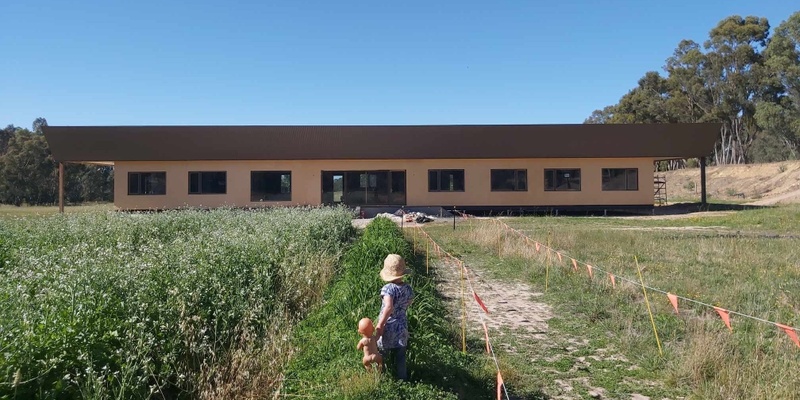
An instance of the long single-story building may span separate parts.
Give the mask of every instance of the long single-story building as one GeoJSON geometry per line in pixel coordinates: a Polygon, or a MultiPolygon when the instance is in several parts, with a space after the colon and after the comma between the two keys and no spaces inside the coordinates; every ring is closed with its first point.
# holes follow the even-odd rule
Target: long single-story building
{"type": "Polygon", "coordinates": [[[712,152],[720,128],[718,124],[573,124],[565,125],[444,125],[422,126],[48,126],[43,130],[53,156],[58,163],[75,162],[114,165],[114,203],[119,210],[136,210],[226,206],[241,207],[336,204],[363,206],[455,207],[465,209],[515,209],[575,207],[650,207],[654,206],[653,164],[660,160],[699,157],[703,167],[705,157],[712,152]]]}

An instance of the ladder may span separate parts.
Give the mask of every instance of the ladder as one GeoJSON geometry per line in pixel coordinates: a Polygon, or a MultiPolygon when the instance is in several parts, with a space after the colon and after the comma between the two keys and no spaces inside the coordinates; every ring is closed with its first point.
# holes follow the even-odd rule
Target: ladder
{"type": "Polygon", "coordinates": [[[666,179],[666,175],[655,175],[654,180],[654,203],[659,206],[667,205],[667,194],[666,179]]]}

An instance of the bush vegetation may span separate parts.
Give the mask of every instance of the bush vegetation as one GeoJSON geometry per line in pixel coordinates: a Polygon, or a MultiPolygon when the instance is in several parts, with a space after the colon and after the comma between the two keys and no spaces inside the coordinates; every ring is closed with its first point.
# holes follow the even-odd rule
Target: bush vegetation
{"type": "Polygon", "coordinates": [[[282,209],[253,212],[231,210],[166,212],[157,214],[94,213],[4,220],[0,228],[0,399],[56,398],[119,399],[164,398],[261,398],[273,393],[288,356],[288,339],[293,326],[319,298],[353,233],[350,213],[343,209],[282,209]]]}

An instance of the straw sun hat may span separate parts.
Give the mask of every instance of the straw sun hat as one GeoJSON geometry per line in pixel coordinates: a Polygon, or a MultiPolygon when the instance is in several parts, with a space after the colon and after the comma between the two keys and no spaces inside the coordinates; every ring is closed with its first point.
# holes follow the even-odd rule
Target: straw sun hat
{"type": "Polygon", "coordinates": [[[410,273],[411,271],[406,269],[405,263],[402,257],[396,254],[389,254],[385,259],[383,268],[380,273],[380,276],[383,281],[390,282],[399,278],[401,278],[405,275],[410,273]]]}

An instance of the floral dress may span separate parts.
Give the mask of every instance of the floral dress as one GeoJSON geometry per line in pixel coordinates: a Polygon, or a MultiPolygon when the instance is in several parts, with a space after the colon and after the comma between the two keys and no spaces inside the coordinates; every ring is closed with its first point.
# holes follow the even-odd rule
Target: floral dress
{"type": "Polygon", "coordinates": [[[408,329],[407,310],[413,299],[414,295],[413,291],[410,285],[406,284],[399,285],[394,283],[387,283],[380,291],[382,303],[379,315],[383,312],[385,305],[382,298],[387,295],[391,296],[393,301],[393,310],[387,321],[383,332],[383,336],[378,340],[378,346],[382,349],[391,349],[401,347],[407,347],[409,334],[408,329]]]}

